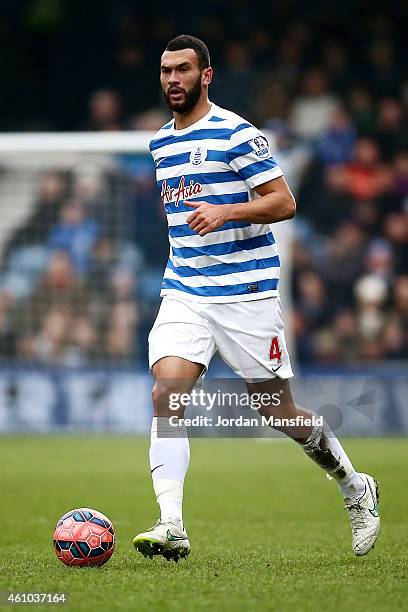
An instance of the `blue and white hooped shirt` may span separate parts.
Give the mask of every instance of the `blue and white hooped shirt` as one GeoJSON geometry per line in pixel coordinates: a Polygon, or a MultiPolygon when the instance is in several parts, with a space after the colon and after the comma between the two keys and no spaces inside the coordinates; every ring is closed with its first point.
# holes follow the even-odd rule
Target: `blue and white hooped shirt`
{"type": "Polygon", "coordinates": [[[157,181],[168,220],[170,252],[162,283],[161,296],[172,295],[199,302],[217,303],[243,301],[265,298],[278,295],[279,261],[277,248],[270,225],[245,222],[229,222],[202,237],[188,226],[186,219],[194,210],[184,205],[184,201],[205,201],[212,204],[250,203],[257,195],[254,188],[282,175],[281,170],[271,155],[267,139],[259,130],[236,114],[212,104],[210,111],[200,120],[184,129],[175,130],[173,120],[161,128],[150,141],[150,148],[156,168],[157,181]]]}

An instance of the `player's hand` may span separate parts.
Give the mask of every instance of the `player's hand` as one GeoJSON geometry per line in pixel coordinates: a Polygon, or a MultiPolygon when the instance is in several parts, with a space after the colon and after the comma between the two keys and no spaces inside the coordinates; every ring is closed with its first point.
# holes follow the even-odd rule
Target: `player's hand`
{"type": "Polygon", "coordinates": [[[229,205],[217,205],[209,204],[203,201],[192,202],[184,201],[185,205],[195,209],[194,211],[186,220],[190,228],[197,232],[200,236],[204,236],[222,226],[228,219],[228,211],[229,205]]]}

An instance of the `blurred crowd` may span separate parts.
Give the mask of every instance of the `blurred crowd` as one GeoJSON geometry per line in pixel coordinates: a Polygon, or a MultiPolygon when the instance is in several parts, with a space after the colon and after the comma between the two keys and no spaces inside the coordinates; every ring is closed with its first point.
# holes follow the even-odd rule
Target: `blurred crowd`
{"type": "MultiPolygon", "coordinates": [[[[75,18],[76,0],[46,0],[40,20],[36,2],[25,2],[30,11],[4,13],[0,37],[11,55],[24,31],[31,30],[30,60],[45,63],[38,80],[47,79],[48,89],[29,99],[38,101],[35,108],[21,110],[21,95],[13,108],[4,97],[1,125],[6,129],[70,129],[100,131],[159,128],[169,116],[161,101],[158,79],[159,56],[168,40],[182,31],[194,33],[207,41],[216,71],[210,97],[218,104],[235,111],[273,134],[277,158],[297,199],[293,269],[293,324],[299,360],[303,363],[337,363],[408,359],[408,281],[407,262],[408,220],[408,81],[404,56],[407,2],[389,2],[387,6],[362,0],[338,2],[270,2],[237,0],[225,20],[216,17],[226,3],[216,0],[195,4],[194,15],[175,15],[164,1],[135,11],[130,2],[98,3],[99,19],[91,23],[90,12],[81,20],[75,18]],[[62,48],[75,29],[77,45],[69,54],[62,48]]],[[[131,156],[122,156],[119,163],[121,176],[64,176],[53,173],[43,177],[32,218],[11,237],[3,253],[3,291],[0,297],[1,351],[40,358],[61,351],[69,361],[81,355],[136,359],[140,354],[140,339],[146,335],[152,312],[143,295],[155,268],[159,277],[166,255],[164,221],[150,166],[131,156]],[[34,315],[41,300],[48,305],[46,317],[38,321],[34,315]],[[20,273],[27,263],[38,271],[34,275],[20,273]],[[142,274],[142,260],[149,262],[149,274],[142,274]]],[[[15,76],[6,70],[7,93],[12,96],[15,76]]],[[[19,85],[26,66],[20,56],[19,85]]]]}
{"type": "MultiPolygon", "coordinates": [[[[140,285],[145,253],[139,239],[140,225],[137,201],[146,179],[135,180],[119,166],[109,172],[85,164],[70,172],[47,171],[39,179],[38,192],[29,216],[11,235],[3,250],[0,278],[0,354],[2,358],[15,358],[22,362],[78,367],[89,364],[105,363],[118,364],[134,363],[145,356],[148,335],[154,317],[157,294],[152,298],[140,285]]],[[[163,249],[166,253],[166,239],[163,220],[163,249]]],[[[150,171],[149,181],[155,189],[154,177],[150,171]]]]}

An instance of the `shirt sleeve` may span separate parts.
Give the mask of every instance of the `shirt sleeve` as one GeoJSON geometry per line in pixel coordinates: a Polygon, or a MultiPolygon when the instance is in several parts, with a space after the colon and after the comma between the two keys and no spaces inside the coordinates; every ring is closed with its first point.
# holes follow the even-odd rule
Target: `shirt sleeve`
{"type": "Polygon", "coordinates": [[[264,134],[253,126],[249,124],[244,124],[235,129],[229,141],[229,146],[226,152],[226,162],[251,189],[283,175],[284,174],[274,158],[271,154],[268,141],[264,134]]]}

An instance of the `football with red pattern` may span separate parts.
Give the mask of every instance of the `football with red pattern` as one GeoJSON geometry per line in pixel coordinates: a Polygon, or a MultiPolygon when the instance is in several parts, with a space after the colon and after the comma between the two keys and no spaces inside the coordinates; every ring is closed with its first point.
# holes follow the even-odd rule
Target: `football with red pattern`
{"type": "Polygon", "coordinates": [[[54,532],[54,546],[58,559],[67,566],[100,566],[107,562],[113,553],[115,545],[115,530],[110,520],[103,513],[87,508],[80,508],[71,511],[62,516],[57,523],[54,532]]]}

